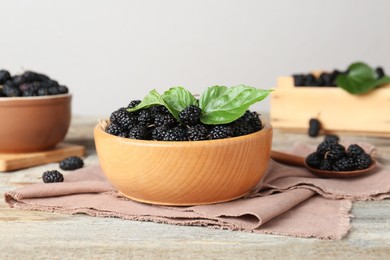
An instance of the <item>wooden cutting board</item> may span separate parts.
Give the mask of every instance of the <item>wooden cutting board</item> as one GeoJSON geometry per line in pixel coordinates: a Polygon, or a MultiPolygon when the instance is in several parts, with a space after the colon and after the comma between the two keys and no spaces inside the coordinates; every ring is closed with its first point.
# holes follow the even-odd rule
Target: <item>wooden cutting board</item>
{"type": "Polygon", "coordinates": [[[58,162],[62,160],[67,157],[74,156],[78,156],[80,157],[85,155],[85,147],[80,145],[76,145],[67,143],[60,143],[54,148],[50,150],[28,153],[0,153],[0,172],[5,172],[40,165],[54,162],[58,162]]]}

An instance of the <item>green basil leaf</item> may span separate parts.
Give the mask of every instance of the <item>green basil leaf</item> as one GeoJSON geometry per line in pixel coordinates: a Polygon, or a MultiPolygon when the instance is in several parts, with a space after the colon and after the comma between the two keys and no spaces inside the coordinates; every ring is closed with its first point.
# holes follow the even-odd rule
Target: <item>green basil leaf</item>
{"type": "Polygon", "coordinates": [[[251,105],[262,100],[269,95],[272,90],[264,90],[242,85],[229,88],[222,86],[217,86],[209,87],[202,95],[200,99],[199,105],[202,111],[201,121],[205,124],[226,124],[232,122],[242,116],[251,105]]]}
{"type": "Polygon", "coordinates": [[[197,100],[189,91],[184,88],[180,86],[176,87],[173,87],[163,93],[162,98],[167,105],[171,108],[171,113],[173,114],[175,118],[178,118],[179,113],[184,109],[190,105],[196,105],[197,107],[197,100]]]}
{"type": "Polygon", "coordinates": [[[351,64],[348,68],[348,74],[339,74],[336,79],[337,85],[352,94],[364,94],[377,87],[390,82],[390,78],[386,76],[379,79],[378,78],[376,71],[366,64],[361,62],[351,64]]]}
{"type": "Polygon", "coordinates": [[[159,93],[154,89],[155,90],[150,91],[147,96],[146,95],[139,105],[133,108],[127,109],[127,111],[132,112],[142,109],[148,108],[152,106],[158,105],[162,105],[165,106],[173,115],[173,111],[171,107],[167,104],[165,102],[159,93]]]}

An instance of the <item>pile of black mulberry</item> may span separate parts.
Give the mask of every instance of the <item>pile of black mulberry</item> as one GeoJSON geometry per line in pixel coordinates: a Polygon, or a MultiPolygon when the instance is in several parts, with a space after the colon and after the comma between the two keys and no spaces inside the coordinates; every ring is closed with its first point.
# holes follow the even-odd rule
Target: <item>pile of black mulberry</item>
{"type": "MultiPolygon", "coordinates": [[[[344,71],[334,70],[330,72],[325,72],[321,73],[317,78],[313,73],[303,74],[294,74],[293,76],[294,82],[294,86],[300,87],[305,86],[331,86],[335,87],[337,86],[336,81],[336,77],[340,74],[344,74],[348,73],[348,71],[344,71]]],[[[377,67],[375,70],[377,74],[379,79],[385,76],[385,73],[382,67],[377,67]]]]}
{"type": "Polygon", "coordinates": [[[262,129],[262,123],[257,113],[247,110],[244,115],[232,122],[227,124],[213,125],[207,125],[200,122],[201,110],[198,106],[193,105],[189,105],[179,113],[179,121],[175,119],[165,106],[158,105],[128,113],[127,109],[137,106],[142,101],[138,100],[132,100],[127,108],[123,107],[113,112],[110,117],[110,121],[105,130],[108,133],[116,136],[134,139],[165,141],[194,141],[220,139],[245,135],[258,131],[262,129]]]}
{"type": "Polygon", "coordinates": [[[329,171],[345,171],[360,170],[368,168],[372,164],[372,159],[370,155],[365,152],[363,148],[356,144],[351,144],[347,149],[342,145],[338,141],[338,136],[331,136],[318,145],[316,152],[312,153],[306,157],[306,161],[307,165],[313,168],[329,171]]]}
{"type": "Polygon", "coordinates": [[[55,95],[68,93],[68,88],[65,86],[60,84],[56,81],[43,74],[31,71],[26,71],[20,75],[16,75],[12,76],[7,70],[0,70],[0,97],[23,97],[38,96],[55,95]]]}

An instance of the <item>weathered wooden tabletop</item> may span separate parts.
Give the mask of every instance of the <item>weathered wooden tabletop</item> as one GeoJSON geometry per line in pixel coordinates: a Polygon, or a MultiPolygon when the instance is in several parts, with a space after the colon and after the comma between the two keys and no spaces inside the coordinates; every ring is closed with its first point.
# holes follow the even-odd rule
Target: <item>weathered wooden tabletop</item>
{"type": "MultiPolygon", "coordinates": [[[[301,258],[308,259],[325,258],[354,259],[387,259],[390,254],[390,200],[370,202],[357,202],[353,204],[352,228],[347,237],[338,241],[326,241],[315,239],[305,239],[282,236],[255,234],[235,231],[215,230],[202,227],[185,227],[145,222],[129,221],[112,218],[101,218],[82,215],[65,215],[35,211],[25,211],[9,208],[3,197],[0,201],[0,259],[127,259],[131,258],[154,259],[264,259],[268,257],[292,259],[301,258]]],[[[91,165],[98,162],[94,146],[92,131],[97,121],[96,117],[74,117],[66,139],[67,142],[84,145],[87,150],[85,165],[91,165]]],[[[28,184],[38,182],[43,171],[50,169],[58,169],[58,162],[22,170],[0,174],[0,193],[28,184]]],[[[282,149],[290,146],[297,140],[318,144],[323,137],[311,138],[304,134],[290,133],[274,130],[273,149],[282,149]]],[[[342,138],[348,138],[360,141],[368,141],[378,147],[377,159],[390,169],[390,139],[341,135],[342,138]]]]}

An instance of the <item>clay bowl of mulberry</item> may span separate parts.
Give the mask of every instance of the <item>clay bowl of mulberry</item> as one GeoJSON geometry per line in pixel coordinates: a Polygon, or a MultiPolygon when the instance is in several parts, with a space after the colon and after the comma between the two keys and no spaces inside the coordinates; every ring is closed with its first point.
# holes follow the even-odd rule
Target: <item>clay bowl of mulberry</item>
{"type": "Polygon", "coordinates": [[[109,134],[104,131],[104,124],[98,124],[94,130],[95,143],[99,160],[101,167],[107,178],[118,191],[126,197],[136,201],[154,204],[180,206],[210,204],[229,201],[239,198],[247,194],[262,180],[267,169],[270,157],[272,138],[272,129],[271,125],[266,125],[259,131],[247,135],[217,140],[191,141],[161,141],[139,140],[120,137],[109,134]]]}
{"type": "Polygon", "coordinates": [[[0,120],[1,124],[0,131],[0,153],[22,153],[39,151],[51,149],[64,139],[69,127],[71,118],[71,94],[32,97],[0,97],[0,120]]]}

